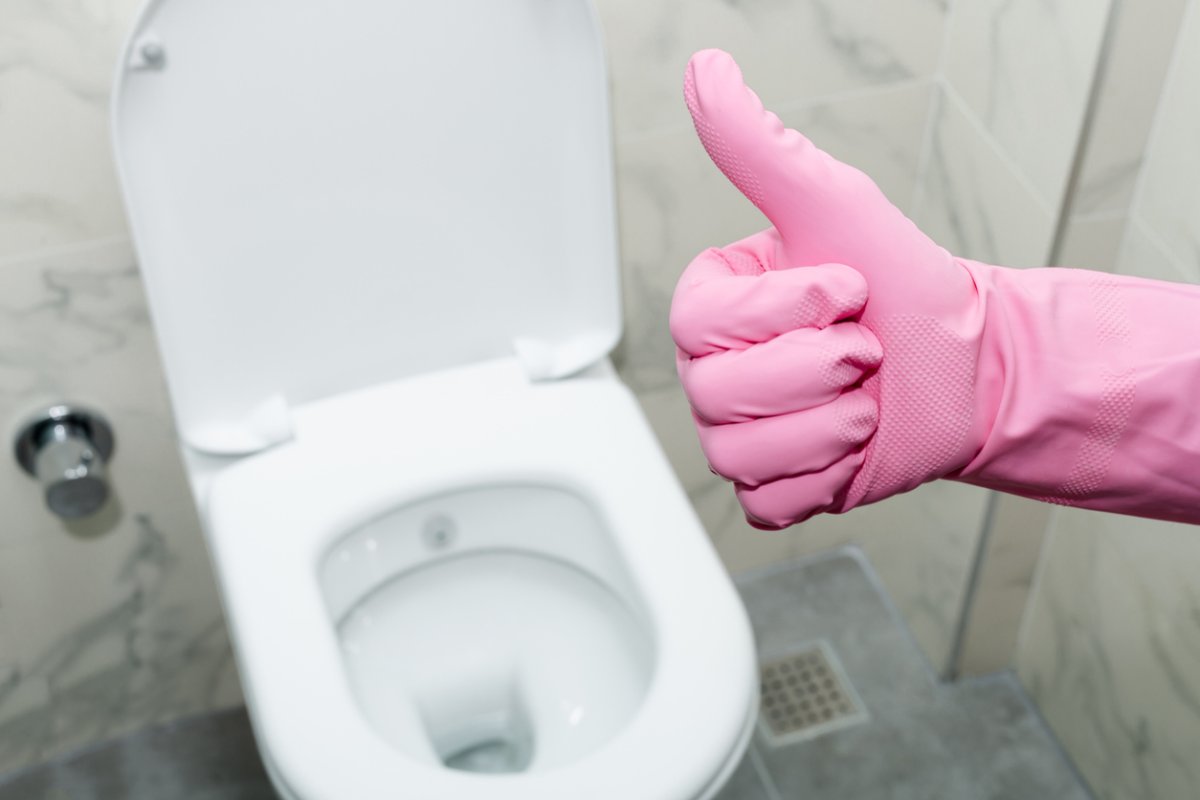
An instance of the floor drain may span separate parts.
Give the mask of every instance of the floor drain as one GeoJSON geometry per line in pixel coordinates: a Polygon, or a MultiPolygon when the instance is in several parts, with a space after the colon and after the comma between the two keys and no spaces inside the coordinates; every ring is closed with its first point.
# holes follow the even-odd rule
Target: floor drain
{"type": "Polygon", "coordinates": [[[865,721],[867,714],[830,645],[822,640],[805,645],[802,649],[764,663],[760,666],[762,691],[761,700],[760,729],[770,745],[783,745],[813,738],[828,732],[865,721]]]}

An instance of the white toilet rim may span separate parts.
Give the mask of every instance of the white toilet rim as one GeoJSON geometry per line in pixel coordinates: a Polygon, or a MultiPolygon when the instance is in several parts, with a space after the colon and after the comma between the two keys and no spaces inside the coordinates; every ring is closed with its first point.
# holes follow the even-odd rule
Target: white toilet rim
{"type": "MultiPolygon", "coordinates": [[[[438,454],[423,461],[423,478],[404,491],[408,496],[453,482],[493,475],[553,478],[587,496],[602,514],[646,602],[655,635],[656,669],[644,703],[627,728],[590,756],[549,772],[478,776],[403,756],[384,742],[359,712],[344,673],[336,637],[316,580],[316,563],[333,535],[345,529],[342,508],[362,513],[363,503],[322,494],[333,474],[359,494],[397,497],[386,444],[370,455],[354,450],[338,454],[316,438],[246,461],[218,476],[207,509],[207,524],[250,704],[264,748],[283,781],[303,800],[392,798],[396,786],[421,787],[421,797],[466,798],[634,797],[679,800],[702,797],[740,746],[757,699],[753,643],[743,607],[627,390],[613,380],[543,391],[519,390],[506,403],[503,392],[491,394],[489,408],[471,420],[472,430],[459,437],[469,451],[474,475],[465,476],[460,452],[434,429],[416,446],[438,454]],[[628,460],[637,469],[612,469],[628,460]],[[268,537],[263,530],[287,532],[268,537]]],[[[403,432],[409,447],[420,429],[403,432]]]]}

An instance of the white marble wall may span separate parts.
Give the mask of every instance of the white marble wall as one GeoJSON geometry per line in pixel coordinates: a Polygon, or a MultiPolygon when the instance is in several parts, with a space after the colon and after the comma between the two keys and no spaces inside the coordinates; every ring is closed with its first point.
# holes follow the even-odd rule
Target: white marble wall
{"type": "Polygon", "coordinates": [[[179,464],[156,349],[114,179],[108,139],[107,101],[115,54],[135,5],[134,0],[8,0],[0,5],[0,447],[0,742],[0,772],[145,724],[241,701],[207,557],[179,464]],[[7,450],[18,420],[35,407],[62,398],[93,405],[108,414],[119,436],[111,473],[116,498],[97,519],[66,525],[43,509],[38,487],[19,470],[7,450]]]}
{"type": "MultiPolygon", "coordinates": [[[[1196,760],[1200,729],[1200,528],[1061,508],[1051,528],[1018,650],[1019,673],[1053,729],[1100,798],[1159,800],[1196,797],[1200,783],[1200,765],[1196,760]]],[[[1169,76],[1132,204],[1115,264],[1117,272],[1175,281],[1200,282],[1200,77],[1200,1],[1188,0],[1169,76]]],[[[1111,194],[1115,205],[1128,190],[1121,187],[1111,194]]],[[[1173,29],[1160,31],[1168,42],[1176,37],[1173,29]]]]}
{"type": "Polygon", "coordinates": [[[1087,102],[1101,51],[1111,0],[1075,0],[1047,3],[1036,0],[966,0],[954,4],[943,56],[941,90],[916,218],[927,232],[960,255],[1009,266],[1042,266],[1047,262],[1083,123],[1087,102]]]}
{"type": "Polygon", "coordinates": [[[0,261],[0,418],[5,419],[4,442],[10,441],[12,423],[33,406],[66,397],[103,409],[117,431],[118,443],[110,474],[116,496],[98,517],[74,523],[63,523],[43,509],[39,489],[8,456],[0,460],[0,635],[0,772],[118,732],[185,713],[229,706],[241,702],[231,655],[204,548],[174,446],[174,433],[137,271],[127,241],[115,238],[0,261]]]}

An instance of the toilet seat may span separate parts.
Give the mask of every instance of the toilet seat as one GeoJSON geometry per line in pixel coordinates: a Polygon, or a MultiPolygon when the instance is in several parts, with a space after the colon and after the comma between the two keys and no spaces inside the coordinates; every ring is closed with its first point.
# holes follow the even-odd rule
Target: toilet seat
{"type": "Polygon", "coordinates": [[[750,729],[757,698],[753,648],[743,608],[627,389],[606,371],[560,383],[531,384],[515,361],[502,360],[396,382],[317,403],[298,411],[295,441],[227,468],[213,480],[205,513],[251,711],[268,762],[285,788],[304,798],[392,798],[401,786],[428,798],[637,798],[669,800],[706,797],[732,769],[750,729]],[[366,515],[464,483],[514,479],[571,487],[601,510],[651,615],[656,667],[643,704],[627,727],[589,756],[551,771],[496,775],[460,772],[402,755],[386,744],[362,716],[347,684],[332,623],[315,579],[317,562],[329,544],[366,515]],[[405,452],[425,453],[419,474],[402,475],[405,452]],[[382,414],[399,422],[383,431],[372,425],[382,414]],[[379,441],[365,452],[358,445],[369,431],[379,441]]]}

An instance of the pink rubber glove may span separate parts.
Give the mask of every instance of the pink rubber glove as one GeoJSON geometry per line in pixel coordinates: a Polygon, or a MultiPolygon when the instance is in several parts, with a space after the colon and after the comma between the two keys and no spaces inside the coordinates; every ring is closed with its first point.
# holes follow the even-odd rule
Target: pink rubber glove
{"type": "Polygon", "coordinates": [[[715,472],[731,480],[751,525],[777,529],[822,512],[842,512],[945,477],[1052,502],[1200,524],[1200,287],[1071,269],[1009,269],[956,258],[927,237],[891,203],[865,174],[828,156],[763,108],[729,55],[711,49],[693,56],[683,91],[699,136],[716,165],[771,221],[775,228],[696,257],[679,282],[670,314],[680,376],[694,412],[703,448],[715,472]]]}

